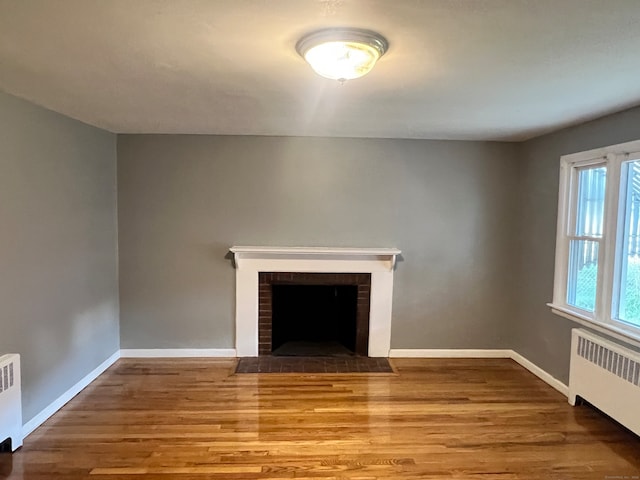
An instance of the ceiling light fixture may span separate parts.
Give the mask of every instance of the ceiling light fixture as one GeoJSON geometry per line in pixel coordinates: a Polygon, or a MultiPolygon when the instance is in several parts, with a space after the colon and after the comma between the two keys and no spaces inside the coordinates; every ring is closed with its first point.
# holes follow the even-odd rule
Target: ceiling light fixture
{"type": "Polygon", "coordinates": [[[385,38],[373,31],[351,28],[331,28],[313,32],[300,39],[296,46],[296,50],[310,65],[315,72],[324,77],[342,82],[346,80],[358,78],[367,74],[374,66],[376,62],[388,50],[388,43],[385,38]]]}

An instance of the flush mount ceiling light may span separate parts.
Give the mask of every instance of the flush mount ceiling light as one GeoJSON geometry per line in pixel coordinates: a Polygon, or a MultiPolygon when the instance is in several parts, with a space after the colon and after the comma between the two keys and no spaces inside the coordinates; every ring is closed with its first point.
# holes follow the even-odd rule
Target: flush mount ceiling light
{"type": "Polygon", "coordinates": [[[310,33],[298,41],[296,48],[297,52],[308,62],[315,72],[326,78],[342,81],[358,78],[367,74],[374,66],[376,62],[387,50],[388,44],[385,38],[373,31],[351,28],[329,28],[310,33]]]}

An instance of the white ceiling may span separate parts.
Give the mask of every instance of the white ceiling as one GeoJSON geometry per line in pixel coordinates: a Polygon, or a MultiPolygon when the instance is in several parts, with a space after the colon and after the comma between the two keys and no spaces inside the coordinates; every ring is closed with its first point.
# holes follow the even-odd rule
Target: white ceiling
{"type": "Polygon", "coordinates": [[[82,121],[117,133],[184,133],[519,140],[640,104],[640,0],[60,0],[0,0],[0,89],[82,121]],[[329,26],[351,26],[376,30],[387,38],[391,47],[370,75],[342,84],[317,77],[295,51],[295,42],[306,32],[329,26]]]}

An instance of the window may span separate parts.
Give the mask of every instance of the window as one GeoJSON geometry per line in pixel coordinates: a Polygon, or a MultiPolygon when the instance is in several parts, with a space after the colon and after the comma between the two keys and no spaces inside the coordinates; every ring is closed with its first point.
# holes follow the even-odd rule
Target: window
{"type": "Polygon", "coordinates": [[[555,312],[574,320],[604,329],[615,336],[623,335],[625,339],[640,340],[640,141],[561,157],[559,208],[553,301],[550,305],[555,312]]]}
{"type": "Polygon", "coordinates": [[[622,228],[622,236],[616,260],[618,264],[618,274],[614,280],[615,304],[614,318],[640,328],[640,160],[625,162],[622,169],[621,206],[620,213],[622,228]]]}

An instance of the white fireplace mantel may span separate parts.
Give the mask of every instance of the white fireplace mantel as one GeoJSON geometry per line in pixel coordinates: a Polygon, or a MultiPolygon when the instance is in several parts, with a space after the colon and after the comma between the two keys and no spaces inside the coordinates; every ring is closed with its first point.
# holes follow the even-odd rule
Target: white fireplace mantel
{"type": "Polygon", "coordinates": [[[234,246],[229,249],[233,253],[236,270],[236,354],[241,357],[258,355],[258,273],[263,272],[352,273],[371,273],[370,315],[369,326],[369,343],[368,354],[372,357],[388,357],[390,348],[393,281],[396,257],[402,252],[395,248],[282,247],[248,246],[234,246]]]}
{"type": "MultiPolygon", "coordinates": [[[[236,268],[241,268],[246,260],[274,260],[278,261],[289,260],[306,263],[310,259],[314,265],[318,260],[328,261],[355,262],[362,268],[362,261],[378,264],[377,267],[392,270],[395,266],[396,256],[402,252],[395,248],[367,248],[313,247],[275,247],[253,246],[234,246],[229,249],[233,253],[236,268]]],[[[326,265],[322,265],[323,271],[326,269],[326,265]]],[[[344,262],[339,264],[344,267],[344,262]]]]}

